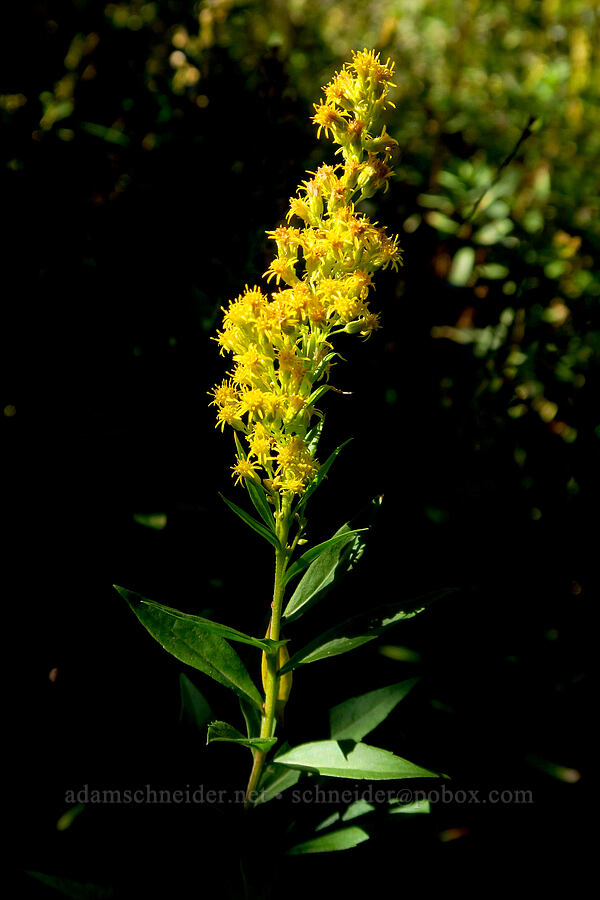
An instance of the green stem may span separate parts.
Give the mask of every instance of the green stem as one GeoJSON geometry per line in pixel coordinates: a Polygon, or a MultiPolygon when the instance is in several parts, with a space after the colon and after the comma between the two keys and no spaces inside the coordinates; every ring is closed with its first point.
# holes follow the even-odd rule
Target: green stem
{"type": "MultiPolygon", "coordinates": [[[[286,545],[291,522],[290,501],[284,497],[281,509],[277,516],[276,532],[282,548],[275,551],[275,573],[269,637],[276,642],[280,639],[281,621],[284,592],[284,578],[291,551],[286,545]]],[[[267,656],[266,661],[267,668],[265,682],[265,700],[261,722],[260,738],[269,738],[273,736],[276,724],[275,718],[279,679],[278,675],[277,652],[267,656]]],[[[266,758],[266,752],[255,751],[254,761],[246,792],[245,809],[251,804],[252,796],[258,785],[266,758]]]]}

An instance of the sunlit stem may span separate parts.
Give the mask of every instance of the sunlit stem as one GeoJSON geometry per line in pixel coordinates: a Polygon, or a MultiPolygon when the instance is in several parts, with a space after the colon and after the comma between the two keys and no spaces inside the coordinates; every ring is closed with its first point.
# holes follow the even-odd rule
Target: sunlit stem
{"type": "MultiPolygon", "coordinates": [[[[291,504],[288,496],[284,495],[280,510],[276,515],[276,532],[281,548],[275,550],[275,572],[273,596],[271,608],[270,638],[274,641],[280,640],[281,622],[284,592],[284,580],[286,568],[292,551],[287,545],[292,516],[290,508],[291,504]]],[[[277,652],[267,656],[267,668],[265,682],[265,700],[261,722],[260,738],[269,738],[274,735],[276,723],[275,715],[279,681],[277,669],[277,652]]],[[[262,774],[266,756],[265,752],[255,751],[254,762],[246,792],[245,809],[250,805],[262,774]]]]}

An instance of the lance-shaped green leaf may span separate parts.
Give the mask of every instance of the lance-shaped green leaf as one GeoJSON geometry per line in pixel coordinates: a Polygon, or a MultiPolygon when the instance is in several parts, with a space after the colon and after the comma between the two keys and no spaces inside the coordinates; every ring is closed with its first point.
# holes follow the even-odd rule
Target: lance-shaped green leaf
{"type": "Polygon", "coordinates": [[[248,748],[254,751],[266,752],[272,748],[277,741],[276,737],[268,738],[246,738],[236,729],[232,726],[222,721],[216,721],[209,724],[207,735],[207,744],[214,742],[225,742],[234,743],[248,748]]]}
{"type": "Polygon", "coordinates": [[[295,590],[284,611],[284,617],[288,623],[297,619],[326,595],[326,594],[341,577],[352,569],[364,551],[366,535],[357,536],[357,531],[352,531],[347,522],[338,530],[330,541],[324,543],[330,546],[323,546],[323,551],[311,563],[295,590]]]}
{"type": "Polygon", "coordinates": [[[348,652],[378,637],[401,621],[411,618],[424,610],[433,601],[452,592],[453,589],[446,589],[422,596],[416,599],[381,606],[370,612],[357,615],[340,625],[335,626],[312,641],[292,656],[279,671],[281,675],[302,665],[348,652]]]}
{"type": "Polygon", "coordinates": [[[298,506],[298,510],[304,508],[309,499],[323,481],[336,458],[344,447],[353,439],[349,438],[335,449],[321,466],[316,476],[310,483],[302,497],[298,506]]]}
{"type": "Polygon", "coordinates": [[[324,552],[340,543],[346,545],[353,536],[360,533],[368,530],[366,527],[361,529],[356,529],[341,533],[337,533],[331,538],[311,548],[304,553],[290,566],[286,573],[284,581],[284,586],[290,580],[310,566],[312,562],[318,559],[324,552]]]}
{"type": "Polygon", "coordinates": [[[235,513],[248,525],[262,537],[270,543],[277,549],[281,549],[281,544],[275,533],[255,519],[255,518],[232,502],[219,492],[219,495],[229,508],[235,513]]]}
{"type": "Polygon", "coordinates": [[[336,740],[349,739],[360,741],[387,717],[395,707],[409,692],[417,682],[418,678],[413,678],[352,698],[330,709],[329,716],[331,738],[336,740]]]}
{"type": "Polygon", "coordinates": [[[172,610],[144,600],[140,595],[123,588],[115,586],[117,590],[126,600],[139,620],[149,632],[165,649],[179,660],[208,675],[240,696],[261,707],[262,699],[240,658],[232,647],[218,634],[200,627],[193,616],[174,615],[172,610]]]}
{"type": "Polygon", "coordinates": [[[296,845],[287,850],[287,855],[297,855],[313,853],[330,852],[344,850],[352,848],[369,839],[369,835],[364,830],[357,826],[349,826],[313,838],[296,845]]]}
{"type": "Polygon", "coordinates": [[[287,641],[274,641],[268,638],[255,638],[228,626],[165,606],[126,589],[115,585],[116,590],[125,598],[135,611],[141,604],[152,607],[166,616],[189,622],[201,630],[208,631],[230,640],[250,645],[269,654],[274,653],[279,647],[287,641]]]}
{"type": "Polygon", "coordinates": [[[320,386],[309,396],[305,402],[305,408],[313,405],[318,402],[323,395],[330,390],[331,390],[331,386],[327,384],[320,386]]]}
{"type": "Polygon", "coordinates": [[[190,679],[184,673],[180,673],[179,679],[181,703],[180,712],[180,723],[199,729],[203,728],[212,717],[212,712],[208,703],[202,694],[190,679]]]}
{"type": "Polygon", "coordinates": [[[285,766],[278,766],[276,762],[272,762],[265,770],[262,778],[260,782],[256,798],[253,805],[258,805],[279,797],[283,792],[296,784],[301,776],[301,772],[296,769],[292,769],[285,766]]]}
{"type": "Polygon", "coordinates": [[[277,764],[328,776],[356,779],[387,780],[426,777],[439,777],[438,773],[425,769],[398,756],[389,751],[362,743],[329,740],[306,743],[293,748],[277,757],[277,764]]]}

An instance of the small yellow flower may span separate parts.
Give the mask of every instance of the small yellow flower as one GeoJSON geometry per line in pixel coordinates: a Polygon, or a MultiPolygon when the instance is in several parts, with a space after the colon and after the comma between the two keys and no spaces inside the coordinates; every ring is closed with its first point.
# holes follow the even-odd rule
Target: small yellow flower
{"type": "Polygon", "coordinates": [[[231,467],[233,475],[237,476],[235,480],[235,484],[238,484],[245,478],[255,481],[260,481],[257,471],[256,466],[246,459],[236,457],[237,461],[235,466],[231,467]]]}

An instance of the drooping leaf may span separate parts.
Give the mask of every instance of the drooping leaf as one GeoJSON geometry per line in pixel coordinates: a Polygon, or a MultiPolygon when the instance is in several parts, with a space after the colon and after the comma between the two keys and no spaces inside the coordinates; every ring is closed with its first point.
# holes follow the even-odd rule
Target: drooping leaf
{"type": "Polygon", "coordinates": [[[361,743],[329,740],[306,743],[293,748],[277,757],[277,764],[328,776],[357,779],[385,780],[426,777],[439,777],[438,773],[420,767],[386,750],[361,743]]]}
{"type": "Polygon", "coordinates": [[[326,594],[341,577],[352,569],[364,551],[366,535],[358,535],[351,530],[347,522],[332,536],[335,541],[313,560],[298,584],[284,611],[284,617],[288,623],[297,619],[326,595],[326,594]]]}
{"type": "Polygon", "coordinates": [[[212,717],[212,712],[208,703],[202,694],[185,673],[180,673],[179,679],[181,704],[180,709],[180,722],[197,729],[202,729],[212,717]]]}
{"type": "Polygon", "coordinates": [[[310,483],[302,497],[298,506],[298,510],[303,509],[311,496],[315,492],[326,476],[333,463],[341,451],[353,438],[349,438],[335,449],[321,466],[316,476],[310,483]]]}
{"type": "Polygon", "coordinates": [[[356,529],[341,533],[337,533],[331,538],[311,548],[304,553],[294,562],[286,572],[284,581],[284,585],[307,568],[325,552],[329,549],[340,543],[344,546],[348,543],[352,536],[369,529],[364,528],[362,529],[356,529]]]}
{"type": "Polygon", "coordinates": [[[387,604],[367,613],[360,614],[328,630],[295,653],[280,670],[282,674],[302,665],[348,652],[378,637],[401,621],[408,619],[423,611],[435,600],[452,592],[454,589],[444,589],[412,600],[387,604]]]}
{"type": "Polygon", "coordinates": [[[247,644],[268,653],[274,652],[278,646],[284,645],[285,641],[273,641],[269,639],[255,638],[228,626],[165,606],[126,589],[115,585],[116,589],[127,601],[130,605],[134,604],[136,608],[142,604],[153,608],[165,616],[185,621],[203,631],[208,631],[230,640],[247,644]]]}
{"type": "Polygon", "coordinates": [[[159,605],[146,602],[140,595],[123,588],[115,586],[117,590],[126,600],[140,621],[149,632],[165,649],[179,660],[204,673],[260,708],[262,701],[259,693],[240,658],[232,647],[218,634],[201,628],[193,621],[194,617],[184,618],[174,615],[159,605]]]}
{"type": "Polygon", "coordinates": [[[330,725],[330,737],[335,740],[348,739],[359,741],[383,721],[400,701],[406,696],[419,679],[413,678],[352,698],[330,709],[329,715],[330,725]]]}
{"type": "Polygon", "coordinates": [[[90,883],[83,883],[59,876],[43,873],[38,871],[28,870],[27,874],[44,884],[52,888],[60,894],[73,900],[110,900],[116,896],[114,889],[90,883]]]}
{"type": "Polygon", "coordinates": [[[330,852],[343,850],[352,848],[369,839],[369,835],[362,829],[357,826],[349,826],[313,838],[291,847],[287,852],[288,855],[297,855],[313,853],[330,852]]]}
{"type": "Polygon", "coordinates": [[[216,721],[209,724],[207,735],[207,744],[214,742],[226,742],[233,743],[255,750],[266,752],[272,748],[278,740],[274,737],[270,738],[246,738],[236,729],[227,723],[220,721],[216,721]]]}
{"type": "Polygon", "coordinates": [[[239,507],[219,492],[219,495],[229,508],[234,512],[248,525],[262,537],[270,543],[277,549],[281,549],[281,545],[279,540],[275,534],[268,528],[256,520],[248,513],[239,507]]]}

